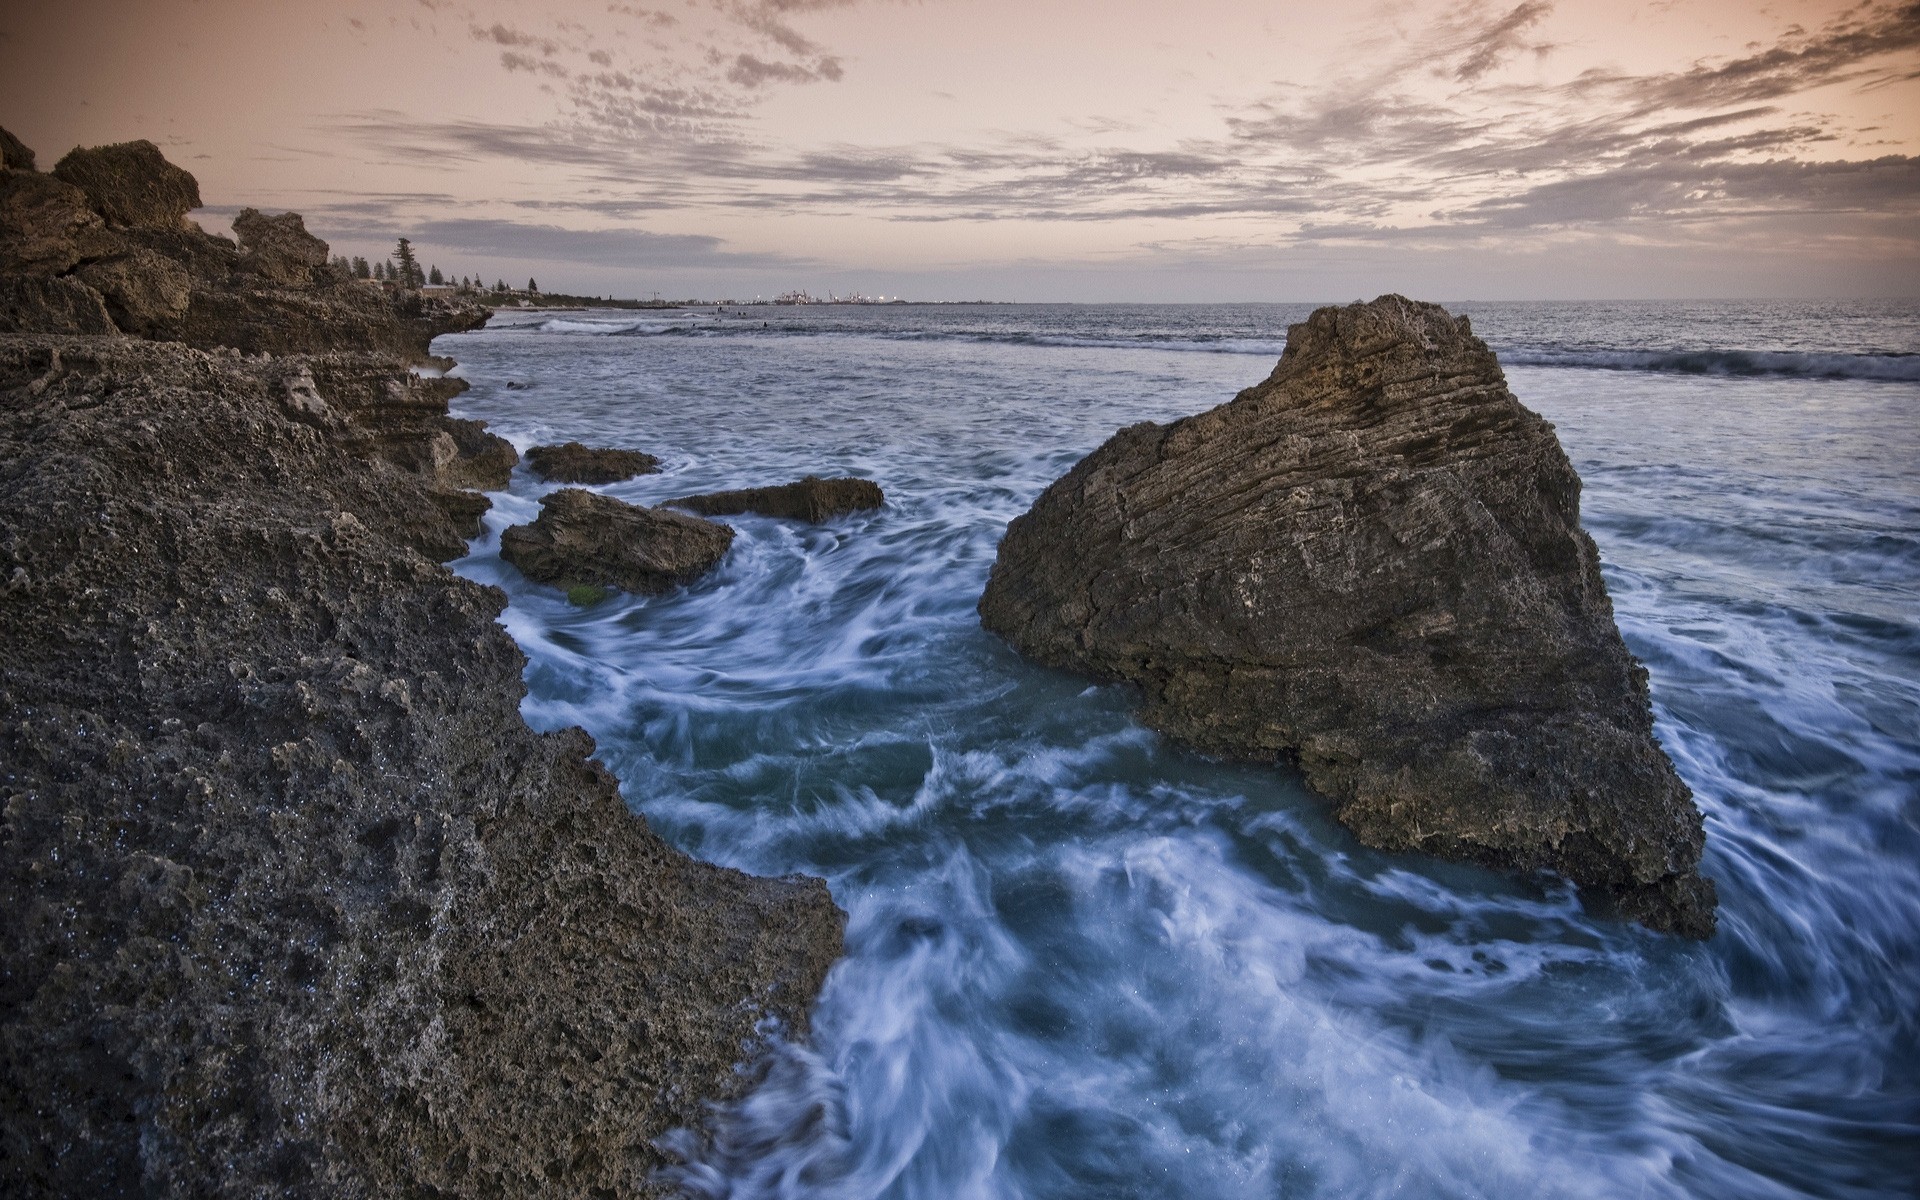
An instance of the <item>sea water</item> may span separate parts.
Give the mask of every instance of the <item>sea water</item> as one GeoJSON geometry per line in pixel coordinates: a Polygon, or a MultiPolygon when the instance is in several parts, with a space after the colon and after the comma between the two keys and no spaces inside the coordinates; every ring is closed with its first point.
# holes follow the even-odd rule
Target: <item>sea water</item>
{"type": "Polygon", "coordinates": [[[1913,304],[1456,305],[1501,354],[1514,393],[1550,420],[1585,483],[1582,505],[1628,645],[1650,669],[1658,735],[1706,814],[1705,870],[1720,886],[1720,932],[1702,945],[1588,915],[1571,885],[1362,848],[1288,769],[1216,762],[1160,739],[1133,720],[1130,693],[1029,664],[981,627],[974,609],[1006,522],[1120,426],[1201,412],[1266,376],[1304,306],[913,306],[499,314],[485,330],[439,340],[474,387],[456,406],[521,446],[571,439],[656,453],[663,471],[601,489],[633,503],[818,474],[867,476],[886,488],[885,508],[812,526],[745,515],[723,565],[689,589],[577,608],[498,559],[498,531],[533,517],[548,486],[519,469],[459,571],[507,590],[506,626],[530,657],[525,715],[535,726],[585,725],[637,811],[687,852],[756,873],[822,875],[849,916],[846,944],[802,1037],[768,1030],[776,1049],[741,1101],[714,1113],[711,1138],[672,1137],[681,1186],[709,1197],[1895,1197],[1920,1193],[1920,313],[1913,304]]]}

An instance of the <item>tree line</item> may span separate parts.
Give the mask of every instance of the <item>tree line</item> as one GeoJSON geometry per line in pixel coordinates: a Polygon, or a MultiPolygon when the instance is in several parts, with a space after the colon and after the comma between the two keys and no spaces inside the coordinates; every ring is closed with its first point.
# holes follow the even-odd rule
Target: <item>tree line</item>
{"type": "MultiPolygon", "coordinates": [[[[477,272],[471,277],[462,275],[456,283],[450,275],[444,275],[436,264],[423,270],[408,238],[398,238],[395,252],[383,261],[372,261],[360,256],[333,255],[331,262],[336,271],[354,278],[392,284],[407,288],[452,286],[467,292],[491,292],[504,295],[514,290],[500,278],[489,288],[477,272]]],[[[537,294],[540,290],[535,279],[529,278],[525,291],[537,294]]]]}

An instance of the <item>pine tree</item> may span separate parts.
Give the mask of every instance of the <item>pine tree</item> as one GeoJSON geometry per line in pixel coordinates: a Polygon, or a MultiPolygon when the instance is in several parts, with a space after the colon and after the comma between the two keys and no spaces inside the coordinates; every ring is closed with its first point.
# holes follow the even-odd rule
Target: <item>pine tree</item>
{"type": "Polygon", "coordinates": [[[371,278],[371,269],[367,259],[356,255],[352,260],[352,270],[355,277],[364,280],[371,278]]]}
{"type": "Polygon", "coordinates": [[[436,264],[429,269],[428,282],[434,286],[442,286],[445,280],[436,264]]]}
{"type": "Polygon", "coordinates": [[[534,279],[530,278],[529,281],[527,290],[531,293],[537,294],[539,290],[537,284],[534,279]]]}
{"type": "Polygon", "coordinates": [[[507,293],[509,289],[503,280],[497,280],[494,288],[494,292],[503,294],[507,293]]]}
{"type": "MultiPolygon", "coordinates": [[[[391,265],[397,258],[398,272],[397,281],[404,287],[419,287],[423,279],[409,240],[402,236],[398,240],[394,259],[389,260],[391,265]]],[[[395,277],[390,270],[390,278],[395,277]]]]}
{"type": "Polygon", "coordinates": [[[386,267],[384,263],[378,262],[374,262],[372,270],[372,276],[374,280],[384,282],[387,278],[386,267]]]}

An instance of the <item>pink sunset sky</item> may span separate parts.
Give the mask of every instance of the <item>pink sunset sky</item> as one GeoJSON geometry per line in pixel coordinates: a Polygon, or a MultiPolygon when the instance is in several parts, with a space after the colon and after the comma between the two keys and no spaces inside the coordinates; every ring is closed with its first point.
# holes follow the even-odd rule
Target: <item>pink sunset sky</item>
{"type": "Polygon", "coordinates": [[[43,170],[73,145],[150,138],[199,178],[210,230],[244,206],[297,210],[338,252],[383,257],[402,234],[442,269],[578,292],[747,298],[802,287],[935,299],[1336,301],[1393,290],[1435,299],[1915,295],[1920,285],[1920,3],[1527,0],[1250,3],[1243,0],[633,0],[545,3],[62,0],[0,12],[0,122],[38,151],[43,170]]]}

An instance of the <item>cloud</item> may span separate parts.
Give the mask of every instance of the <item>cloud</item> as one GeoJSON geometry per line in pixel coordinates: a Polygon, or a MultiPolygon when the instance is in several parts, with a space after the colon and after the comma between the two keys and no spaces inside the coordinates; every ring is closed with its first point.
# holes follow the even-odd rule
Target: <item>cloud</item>
{"type": "Polygon", "coordinates": [[[1467,82],[1478,80],[1516,52],[1526,49],[1540,56],[1552,49],[1551,43],[1526,41],[1524,33],[1552,13],[1553,5],[1542,0],[1526,0],[1502,17],[1472,32],[1452,73],[1456,80],[1467,82]]]}
{"type": "Polygon", "coordinates": [[[416,223],[413,236],[423,244],[475,254],[507,258],[591,264],[602,267],[650,267],[761,268],[799,265],[804,261],[781,255],[740,253],[724,249],[720,239],[704,235],[660,234],[631,228],[578,230],[545,224],[526,224],[491,218],[443,218],[416,223]]]}

